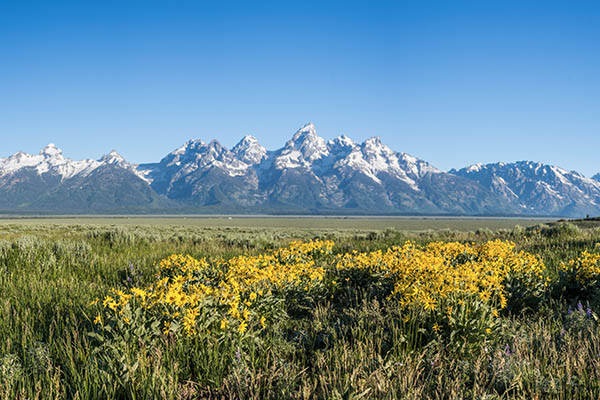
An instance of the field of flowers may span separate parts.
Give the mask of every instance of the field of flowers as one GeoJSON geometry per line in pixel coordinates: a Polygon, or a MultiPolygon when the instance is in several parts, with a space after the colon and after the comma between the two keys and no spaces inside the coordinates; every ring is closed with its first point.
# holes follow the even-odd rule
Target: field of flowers
{"type": "Polygon", "coordinates": [[[331,231],[194,229],[89,227],[11,226],[0,232],[0,365],[0,398],[166,398],[170,399],[201,398],[477,398],[600,398],[600,327],[596,313],[600,305],[600,229],[580,229],[568,223],[522,229],[469,232],[331,231]]]}

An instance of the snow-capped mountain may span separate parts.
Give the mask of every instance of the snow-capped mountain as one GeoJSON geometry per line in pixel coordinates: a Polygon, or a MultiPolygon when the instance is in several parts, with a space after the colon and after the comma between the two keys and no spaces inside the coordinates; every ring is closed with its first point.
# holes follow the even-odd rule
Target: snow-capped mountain
{"type": "Polygon", "coordinates": [[[53,144],[49,144],[36,155],[19,152],[6,158],[0,158],[0,210],[13,212],[26,211],[92,212],[101,211],[123,211],[138,207],[145,207],[160,203],[158,197],[150,187],[143,173],[137,170],[137,165],[128,163],[115,150],[97,160],[88,159],[77,161],[64,157],[62,151],[53,144]]]}
{"type": "Polygon", "coordinates": [[[524,161],[516,163],[476,164],[466,168],[444,172],[425,161],[392,149],[375,136],[359,144],[344,134],[328,141],[318,135],[315,126],[311,122],[298,129],[280,149],[267,151],[254,136],[247,135],[229,150],[217,141],[190,140],[168,154],[160,162],[138,165],[127,162],[114,150],[97,160],[90,159],[75,161],[64,157],[61,150],[51,144],[35,155],[20,152],[0,160],[0,212],[158,212],[338,214],[533,215],[580,216],[600,213],[600,176],[591,178],[553,166],[524,161]]]}
{"type": "Polygon", "coordinates": [[[374,137],[359,145],[344,135],[328,141],[318,136],[314,125],[310,123],[302,127],[278,150],[266,151],[253,136],[246,136],[230,150],[215,141],[208,143],[198,140],[190,141],[167,155],[160,163],[140,165],[138,170],[151,181],[152,188],[162,195],[190,205],[205,207],[220,207],[229,210],[310,213],[333,212],[384,213],[451,213],[455,214],[510,213],[515,210],[497,200],[474,182],[439,170],[427,163],[405,153],[396,152],[374,137]]]}
{"type": "Polygon", "coordinates": [[[31,169],[36,171],[40,175],[48,174],[58,176],[62,181],[76,177],[84,177],[88,175],[96,169],[104,165],[114,165],[129,170],[144,179],[142,174],[138,172],[137,165],[129,163],[120,155],[114,150],[97,160],[88,159],[77,161],[64,157],[61,149],[57,148],[55,144],[51,143],[45,147],[36,155],[19,152],[6,158],[0,158],[0,177],[5,177],[23,170],[31,169]]]}
{"type": "Polygon", "coordinates": [[[235,146],[233,150],[229,150],[215,140],[206,143],[201,140],[191,140],[169,154],[158,163],[139,165],[138,170],[151,181],[151,186],[156,192],[169,198],[184,202],[188,205],[202,206],[217,205],[231,200],[235,204],[242,206],[254,205],[260,199],[252,199],[257,195],[256,191],[258,183],[253,167],[261,163],[267,151],[259,145],[257,139],[247,136],[235,146]]]}
{"type": "Polygon", "coordinates": [[[33,169],[39,174],[52,174],[60,177],[61,180],[68,179],[77,175],[86,175],[102,164],[101,162],[93,160],[74,161],[63,157],[62,150],[58,149],[54,144],[51,143],[41,150],[39,154],[35,155],[19,152],[7,158],[0,158],[0,177],[4,177],[24,169],[33,169]]]}
{"type": "Polygon", "coordinates": [[[591,178],[594,179],[595,179],[595,180],[600,182],[600,173],[599,173],[595,175],[591,178]]]}
{"type": "Polygon", "coordinates": [[[474,180],[484,186],[492,193],[496,194],[521,208],[524,213],[567,216],[576,215],[596,214],[600,213],[600,182],[586,177],[576,171],[568,171],[559,167],[530,161],[521,161],[512,163],[475,164],[457,171],[455,170],[449,172],[474,180]]]}

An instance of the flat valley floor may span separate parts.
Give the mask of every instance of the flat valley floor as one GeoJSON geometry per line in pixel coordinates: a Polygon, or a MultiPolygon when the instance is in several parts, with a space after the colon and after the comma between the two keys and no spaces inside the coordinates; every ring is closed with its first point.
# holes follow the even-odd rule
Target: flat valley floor
{"type": "Polygon", "coordinates": [[[150,226],[167,226],[213,228],[275,228],[333,230],[379,230],[392,229],[402,231],[452,230],[465,232],[486,229],[494,230],[503,229],[512,229],[516,226],[527,227],[553,222],[557,219],[531,218],[484,218],[472,217],[468,218],[458,217],[332,217],[312,216],[308,217],[248,216],[118,216],[111,217],[102,216],[60,216],[56,217],[16,217],[0,218],[0,225],[14,224],[25,225],[42,225],[46,224],[67,225],[116,225],[133,226],[137,225],[150,226]]]}

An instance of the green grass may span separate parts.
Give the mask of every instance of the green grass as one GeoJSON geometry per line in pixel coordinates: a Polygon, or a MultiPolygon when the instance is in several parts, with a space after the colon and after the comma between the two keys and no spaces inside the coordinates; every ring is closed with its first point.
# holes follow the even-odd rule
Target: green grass
{"type": "Polygon", "coordinates": [[[419,231],[447,229],[461,231],[474,231],[480,229],[511,229],[518,225],[525,227],[555,221],[551,219],[499,218],[405,217],[265,217],[243,216],[196,216],[182,217],[178,216],[166,217],[126,216],[102,217],[86,216],[88,217],[41,217],[37,218],[21,217],[0,219],[0,226],[9,224],[29,225],[41,223],[47,224],[68,225],[163,226],[192,227],[219,228],[273,228],[345,230],[349,229],[368,230],[394,229],[409,231],[419,231]]]}
{"type": "Polygon", "coordinates": [[[422,243],[434,240],[484,241],[496,238],[514,240],[520,248],[540,255],[555,274],[560,262],[577,256],[583,249],[592,250],[600,238],[600,229],[581,229],[571,224],[545,225],[529,229],[518,227],[540,222],[515,220],[357,219],[236,218],[232,219],[167,219],[139,218],[99,219],[3,220],[0,225],[0,398],[37,399],[176,398],[437,398],[501,399],[508,398],[600,398],[600,329],[596,320],[568,311],[580,299],[597,313],[599,296],[577,299],[551,295],[537,310],[504,316],[502,334],[457,356],[447,343],[434,343],[409,350],[399,342],[398,312],[380,300],[358,293],[344,304],[323,302],[275,325],[255,341],[247,342],[233,340],[218,341],[207,334],[194,339],[177,340],[167,337],[149,344],[133,337],[98,352],[98,341],[87,334],[95,330],[90,300],[106,295],[111,288],[126,287],[128,266],[134,265],[136,282],[151,282],[157,261],[175,252],[201,257],[229,257],[242,254],[257,254],[286,244],[295,239],[329,238],[336,242],[336,251],[383,249],[410,239],[422,243]]]}

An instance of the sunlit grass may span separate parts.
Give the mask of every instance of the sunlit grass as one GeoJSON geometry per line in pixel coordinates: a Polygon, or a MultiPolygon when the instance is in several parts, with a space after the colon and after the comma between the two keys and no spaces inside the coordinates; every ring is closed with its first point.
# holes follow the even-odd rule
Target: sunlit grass
{"type": "MultiPolygon", "coordinates": [[[[0,398],[277,398],[596,398],[600,397],[598,299],[593,261],[600,230],[581,230],[568,224],[530,229],[468,232],[447,231],[414,233],[395,230],[278,229],[266,228],[202,228],[187,226],[156,226],[57,225],[40,223],[33,225],[2,225],[0,231],[0,398]],[[403,291],[394,292],[395,284],[408,281],[384,276],[388,271],[402,272],[414,262],[387,269],[386,251],[409,241],[427,256],[427,246],[450,246],[445,251],[475,256],[480,247],[497,240],[514,242],[516,247],[502,256],[529,254],[544,265],[541,275],[534,274],[527,280],[501,280],[508,305],[500,307],[498,294],[489,295],[489,308],[477,292],[462,300],[482,302],[474,312],[477,318],[462,320],[459,332],[452,335],[447,310],[436,293],[434,310],[402,305],[403,291]],[[130,294],[134,286],[147,291],[161,271],[160,262],[174,254],[190,255],[196,260],[206,260],[204,285],[226,275],[232,259],[239,268],[289,245],[294,240],[334,240],[335,248],[310,255],[318,274],[262,290],[253,284],[239,294],[238,315],[231,315],[232,304],[207,304],[211,297],[205,298],[194,320],[194,332],[185,328],[185,314],[166,330],[161,314],[135,314],[140,297],[130,300],[129,322],[122,318],[119,292],[130,294]],[[120,302],[116,311],[102,305],[107,295],[120,302]],[[245,309],[249,310],[246,330],[239,332],[245,309]],[[364,263],[355,250],[369,261],[381,257],[382,264],[364,263]],[[525,289],[536,282],[542,284],[529,293],[525,289]]],[[[444,280],[422,261],[412,274],[423,271],[444,280]]],[[[179,297],[164,310],[175,311],[179,297]]],[[[456,293],[448,293],[448,299],[460,300],[456,293]]],[[[467,256],[458,265],[475,262],[467,256]]]]}

